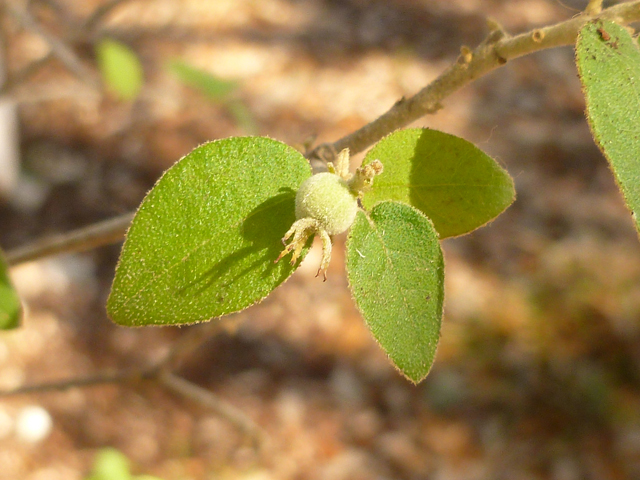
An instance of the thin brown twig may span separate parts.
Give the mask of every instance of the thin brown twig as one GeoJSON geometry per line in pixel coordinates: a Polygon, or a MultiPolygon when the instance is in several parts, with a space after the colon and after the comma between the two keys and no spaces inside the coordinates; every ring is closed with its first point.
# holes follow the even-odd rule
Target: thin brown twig
{"type": "Polygon", "coordinates": [[[122,240],[133,217],[134,213],[128,213],[123,215],[68,232],[49,236],[7,252],[6,258],[9,265],[14,265],[61,253],[74,253],[85,251],[122,240]]]}
{"type": "Polygon", "coordinates": [[[21,386],[10,390],[0,390],[0,398],[37,393],[56,392],[64,391],[72,388],[85,387],[116,383],[123,383],[150,378],[146,372],[138,370],[124,371],[110,373],[104,373],[91,376],[74,378],[66,380],[28,385],[21,386]]]}
{"type": "Polygon", "coordinates": [[[133,0],[112,0],[108,2],[103,4],[96,8],[89,18],[83,23],[82,29],[86,32],[92,32],[101,21],[116,8],[122,4],[132,1],[133,0]]]}
{"type": "Polygon", "coordinates": [[[494,23],[492,30],[487,38],[473,51],[461,57],[432,82],[412,97],[398,101],[391,109],[375,120],[356,131],[332,143],[321,144],[308,153],[308,158],[329,161],[334,160],[336,155],[345,148],[349,148],[352,154],[361,152],[390,133],[405,126],[427,114],[434,113],[440,109],[445,98],[475,80],[502,66],[510,60],[545,49],[573,44],[580,29],[585,22],[595,18],[609,19],[624,24],[640,20],[640,1],[637,0],[613,6],[601,11],[598,15],[584,14],[548,27],[537,29],[512,37],[508,35],[494,23]]]}
{"type": "Polygon", "coordinates": [[[70,47],[61,40],[45,31],[26,8],[22,9],[15,7],[7,2],[5,6],[6,11],[14,17],[25,29],[29,30],[42,38],[48,45],[53,55],[63,63],[68,70],[81,80],[96,89],[100,89],[101,85],[100,81],[95,73],[82,63],[71,47],[70,47]]]}
{"type": "MultiPolygon", "coordinates": [[[[429,113],[433,113],[442,108],[441,102],[450,95],[473,81],[505,64],[509,60],[542,50],[574,43],[579,30],[584,23],[591,19],[598,18],[614,20],[624,24],[640,20],[640,0],[611,6],[595,16],[584,14],[548,27],[537,29],[512,37],[507,34],[501,26],[494,21],[489,22],[490,34],[474,51],[465,50],[459,59],[442,73],[441,75],[411,98],[398,101],[391,109],[375,120],[356,131],[332,143],[321,144],[306,154],[313,164],[334,160],[338,152],[348,147],[352,154],[362,151],[388,134],[408,124],[429,113]]],[[[7,255],[10,264],[15,264],[49,255],[70,251],[77,251],[74,242],[68,244],[68,251],[64,246],[64,233],[58,237],[60,248],[39,252],[34,247],[31,256],[23,257],[11,252],[7,255]]],[[[100,231],[94,232],[98,239],[94,246],[88,243],[86,249],[120,240],[127,228],[123,228],[115,236],[104,239],[100,231]]],[[[75,236],[77,232],[70,232],[70,236],[75,236]]],[[[90,242],[90,234],[84,240],[90,242]]]]}
{"type": "Polygon", "coordinates": [[[254,448],[264,447],[267,437],[264,431],[250,419],[239,409],[224,401],[208,390],[170,372],[161,372],[158,378],[159,383],[169,390],[193,402],[212,410],[221,417],[228,421],[254,440],[254,448]]]}
{"type": "MultiPolygon", "coordinates": [[[[171,360],[175,360],[175,355],[170,354],[157,365],[150,367],[110,373],[105,373],[59,381],[27,385],[8,390],[0,390],[0,398],[38,393],[59,392],[74,388],[82,388],[110,384],[137,383],[144,381],[151,381],[177,395],[211,410],[216,414],[236,427],[245,435],[251,439],[256,450],[263,450],[267,443],[267,437],[264,431],[239,409],[221,399],[212,392],[189,381],[173,373],[169,369],[171,360]]],[[[194,342],[194,336],[188,334],[184,341],[178,341],[171,350],[184,354],[194,351],[202,342],[194,342]]],[[[211,333],[217,330],[212,328],[205,331],[203,336],[202,328],[197,330],[203,341],[209,338],[211,333]]]]}
{"type": "Polygon", "coordinates": [[[31,62],[15,74],[10,78],[7,78],[0,88],[0,95],[10,94],[19,85],[25,82],[28,78],[34,74],[50,61],[53,57],[53,53],[49,52],[47,54],[31,62]]]}

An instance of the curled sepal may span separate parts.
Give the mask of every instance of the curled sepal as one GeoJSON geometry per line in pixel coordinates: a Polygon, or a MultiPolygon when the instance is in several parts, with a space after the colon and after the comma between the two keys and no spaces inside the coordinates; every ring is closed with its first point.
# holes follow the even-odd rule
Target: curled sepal
{"type": "Polygon", "coordinates": [[[1,251],[0,252],[0,330],[6,330],[15,328],[19,326],[22,314],[21,302],[12,284],[8,274],[8,267],[1,251]]]}
{"type": "Polygon", "coordinates": [[[311,175],[309,164],[298,151],[280,142],[263,137],[236,137],[207,143],[197,148],[167,170],[143,201],[131,225],[124,244],[107,306],[110,317],[117,323],[128,326],[182,324],[202,321],[241,310],[259,301],[290,276],[306,253],[305,248],[294,266],[286,262],[273,263],[282,249],[281,239],[295,220],[295,194],[301,183],[311,175]]]}
{"type": "Polygon", "coordinates": [[[364,196],[363,203],[368,208],[383,200],[394,200],[407,203],[421,210],[433,223],[441,239],[468,233],[492,220],[502,212],[515,200],[514,184],[510,176],[497,162],[471,143],[459,137],[438,131],[424,128],[414,128],[397,131],[384,138],[367,153],[363,164],[368,165],[379,159],[384,165],[384,170],[376,179],[373,186],[364,196]]]}
{"type": "Polygon", "coordinates": [[[350,231],[347,243],[347,271],[351,290],[357,305],[373,335],[398,369],[412,382],[418,383],[427,375],[433,363],[440,335],[444,289],[444,262],[436,231],[430,220],[418,210],[404,203],[387,201],[377,204],[368,215],[360,211],[350,231]]]}

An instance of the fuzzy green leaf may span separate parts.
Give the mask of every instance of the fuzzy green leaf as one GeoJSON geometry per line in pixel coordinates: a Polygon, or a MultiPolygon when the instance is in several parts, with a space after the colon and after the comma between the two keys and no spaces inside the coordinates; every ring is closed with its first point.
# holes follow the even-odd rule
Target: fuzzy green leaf
{"type": "Polygon", "coordinates": [[[359,213],[350,231],[347,244],[347,269],[350,286],[357,305],[374,336],[398,369],[410,380],[417,383],[427,375],[433,363],[439,339],[444,295],[444,261],[437,234],[430,220],[417,209],[399,202],[381,202],[374,207],[368,218],[363,212],[359,213]]]}
{"type": "Polygon", "coordinates": [[[96,49],[96,53],[99,67],[104,81],[109,90],[122,100],[132,100],[136,98],[140,92],[144,82],[142,65],[136,53],[123,43],[110,39],[104,39],[97,44],[96,49]]]}
{"type": "Polygon", "coordinates": [[[295,220],[295,193],[300,185],[311,173],[308,163],[300,153],[281,142],[262,137],[236,137],[211,142],[198,147],[168,170],[144,199],[129,229],[107,305],[108,313],[116,323],[129,326],[194,323],[241,310],[259,301],[290,276],[294,269],[285,259],[273,264],[283,247],[281,239],[295,220]]]}
{"type": "Polygon", "coordinates": [[[640,234],[640,51],[637,44],[625,28],[611,21],[596,21],[585,25],[579,35],[576,50],[576,60],[586,99],[588,120],[596,142],[608,160],[628,207],[631,211],[637,229],[640,234]]]}
{"type": "Polygon", "coordinates": [[[8,273],[8,267],[1,251],[0,253],[0,330],[6,330],[15,328],[19,326],[22,313],[21,303],[19,298],[11,283],[8,273]]]}
{"type": "Polygon", "coordinates": [[[382,140],[367,153],[364,164],[379,159],[384,165],[384,172],[375,178],[373,188],[365,194],[364,205],[369,208],[382,200],[395,200],[408,203],[419,209],[431,219],[441,238],[456,236],[468,233],[490,221],[506,209],[514,201],[515,193],[512,178],[498,163],[468,141],[455,136],[431,129],[405,129],[393,133],[382,140]]]}

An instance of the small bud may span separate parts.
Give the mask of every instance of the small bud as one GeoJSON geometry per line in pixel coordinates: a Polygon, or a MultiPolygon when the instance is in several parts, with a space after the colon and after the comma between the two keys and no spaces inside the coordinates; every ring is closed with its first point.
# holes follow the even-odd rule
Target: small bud
{"type": "Polygon", "coordinates": [[[358,207],[356,197],[352,194],[346,181],[334,173],[319,173],[306,180],[299,189],[296,196],[296,219],[312,218],[318,221],[321,227],[330,235],[334,235],[344,232],[351,226],[355,218],[358,207]]]}
{"type": "Polygon", "coordinates": [[[370,163],[362,166],[357,169],[353,177],[349,181],[348,183],[351,190],[356,196],[361,197],[363,193],[367,191],[372,186],[374,177],[383,172],[383,165],[379,160],[375,160],[370,163]]]}

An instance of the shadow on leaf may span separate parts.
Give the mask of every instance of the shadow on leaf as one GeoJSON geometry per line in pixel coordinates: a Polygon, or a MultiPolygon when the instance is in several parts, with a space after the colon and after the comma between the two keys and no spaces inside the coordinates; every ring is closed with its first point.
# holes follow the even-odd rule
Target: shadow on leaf
{"type": "MultiPolygon", "coordinates": [[[[237,246],[231,249],[231,253],[204,271],[177,292],[182,296],[194,296],[209,293],[217,296],[217,303],[224,304],[228,293],[231,289],[258,289],[263,285],[277,286],[285,280],[297,266],[293,267],[286,262],[274,263],[283,247],[281,239],[295,220],[295,193],[289,188],[281,193],[265,201],[252,210],[244,221],[237,228],[237,235],[233,236],[239,241],[237,246]]],[[[193,269],[193,263],[203,260],[199,258],[187,258],[182,268],[186,278],[193,269]]],[[[236,296],[242,296],[243,292],[236,292],[236,296]]]]}

